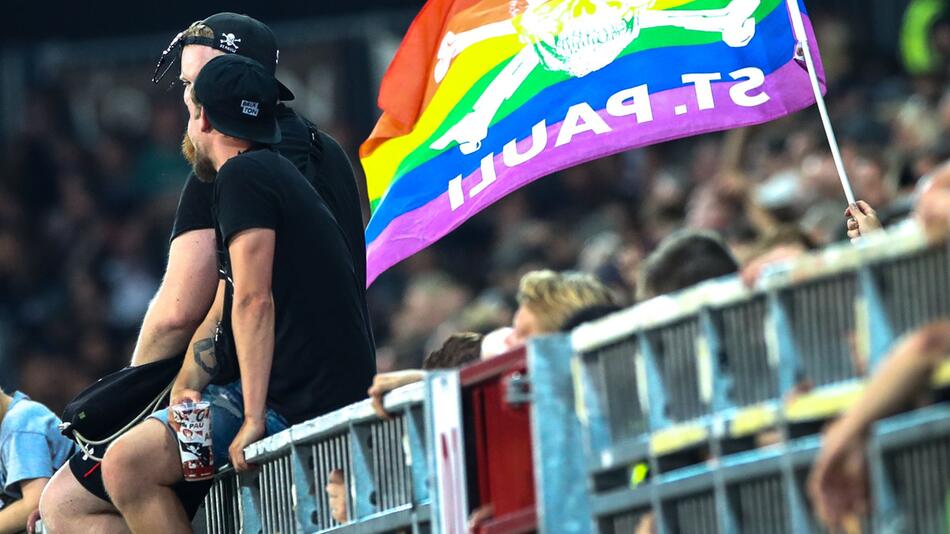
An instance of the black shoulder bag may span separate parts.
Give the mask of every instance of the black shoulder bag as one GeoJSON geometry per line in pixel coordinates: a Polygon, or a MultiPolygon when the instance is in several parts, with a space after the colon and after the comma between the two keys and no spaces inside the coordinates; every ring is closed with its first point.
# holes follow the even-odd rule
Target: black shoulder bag
{"type": "Polygon", "coordinates": [[[99,380],[82,392],[67,405],[63,413],[60,429],[65,436],[75,441],[86,457],[100,461],[109,443],[149,416],[153,412],[167,404],[167,397],[183,362],[184,354],[172,358],[134,367],[126,367],[99,380]]]}

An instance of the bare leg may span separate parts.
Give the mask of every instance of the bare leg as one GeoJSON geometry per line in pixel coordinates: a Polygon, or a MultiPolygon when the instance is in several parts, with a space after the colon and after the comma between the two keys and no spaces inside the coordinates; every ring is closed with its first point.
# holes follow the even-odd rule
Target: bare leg
{"type": "Polygon", "coordinates": [[[92,533],[113,534],[125,534],[131,532],[116,508],[107,502],[88,492],[76,479],[67,464],[53,476],[45,488],[40,501],[40,510],[44,528],[52,534],[92,533]]]}
{"type": "Polygon", "coordinates": [[[191,526],[181,502],[170,487],[182,479],[180,458],[174,438],[162,423],[153,419],[149,419],[134,428],[111,445],[106,454],[102,466],[105,485],[110,496],[133,532],[140,533],[162,532],[170,534],[191,532],[191,526]]]}

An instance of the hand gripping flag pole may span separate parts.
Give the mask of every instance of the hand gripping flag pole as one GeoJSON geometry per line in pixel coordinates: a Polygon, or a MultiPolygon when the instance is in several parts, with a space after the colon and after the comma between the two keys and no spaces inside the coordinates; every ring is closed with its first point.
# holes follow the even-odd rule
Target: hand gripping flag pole
{"type": "Polygon", "coordinates": [[[794,32],[802,52],[818,109],[842,187],[849,205],[855,203],[855,197],[841,157],[840,151],[820,88],[814,63],[812,57],[801,11],[797,0],[786,0],[789,11],[794,32]]]}

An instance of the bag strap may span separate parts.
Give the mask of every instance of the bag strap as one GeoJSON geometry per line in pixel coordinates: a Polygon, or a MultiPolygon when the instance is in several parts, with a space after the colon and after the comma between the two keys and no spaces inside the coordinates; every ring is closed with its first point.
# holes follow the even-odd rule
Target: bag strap
{"type": "Polygon", "coordinates": [[[174,383],[173,379],[159,394],[155,399],[146,406],[144,410],[127,424],[112,435],[102,440],[90,440],[86,438],[79,432],[74,430],[73,433],[76,443],[82,451],[84,460],[91,459],[101,462],[102,458],[94,455],[94,446],[104,444],[114,440],[129,430],[144,419],[150,414],[154,412],[165,396],[169,394],[174,383]]]}

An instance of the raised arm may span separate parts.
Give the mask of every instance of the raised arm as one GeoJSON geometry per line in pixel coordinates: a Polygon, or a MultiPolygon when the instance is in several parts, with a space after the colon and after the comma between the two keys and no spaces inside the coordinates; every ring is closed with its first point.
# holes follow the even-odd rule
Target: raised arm
{"type": "Polygon", "coordinates": [[[861,396],[828,430],[823,437],[822,446],[809,479],[809,491],[819,518],[831,528],[842,526],[849,518],[866,513],[868,506],[867,470],[865,451],[869,430],[874,422],[906,408],[922,392],[927,391],[930,378],[941,362],[950,355],[950,321],[945,320],[928,324],[904,338],[875,372],[861,396]]]}
{"type": "Polygon", "coordinates": [[[234,282],[234,294],[232,314],[232,326],[241,378],[244,404],[244,422],[229,450],[232,463],[239,472],[248,468],[242,450],[265,434],[266,401],[274,348],[275,330],[275,312],[272,291],[272,275],[276,237],[274,229],[252,228],[235,234],[228,245],[234,282]]]}
{"type": "Polygon", "coordinates": [[[214,299],[217,276],[215,235],[213,229],[199,229],[183,233],[172,241],[165,275],[159,289],[149,306],[133,353],[132,365],[139,365],[171,357],[185,350],[196,329],[206,317],[214,299]]]}

